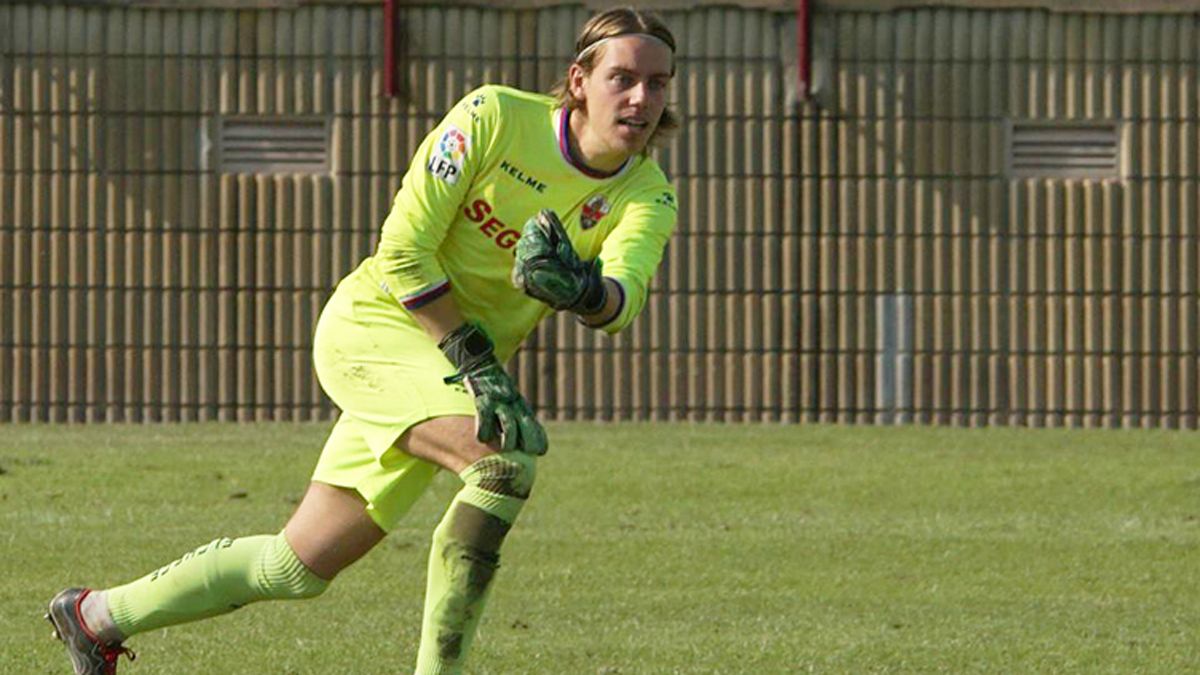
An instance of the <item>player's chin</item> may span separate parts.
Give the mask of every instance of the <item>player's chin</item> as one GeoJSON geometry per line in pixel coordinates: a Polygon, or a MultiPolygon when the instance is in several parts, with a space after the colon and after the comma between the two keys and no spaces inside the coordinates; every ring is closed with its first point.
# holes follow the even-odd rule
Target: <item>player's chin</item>
{"type": "Polygon", "coordinates": [[[638,154],[645,149],[652,134],[653,127],[648,126],[639,128],[618,124],[614,134],[614,144],[630,155],[638,154]]]}

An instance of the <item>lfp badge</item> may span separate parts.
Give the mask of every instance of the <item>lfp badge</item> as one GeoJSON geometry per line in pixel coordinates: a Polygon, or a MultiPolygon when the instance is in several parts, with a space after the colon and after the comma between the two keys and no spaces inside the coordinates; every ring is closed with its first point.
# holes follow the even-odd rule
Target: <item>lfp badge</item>
{"type": "Polygon", "coordinates": [[[445,131],[435,147],[427,167],[428,171],[438,178],[450,184],[456,184],[463,171],[464,160],[469,150],[469,137],[456,127],[451,125],[445,131]]]}

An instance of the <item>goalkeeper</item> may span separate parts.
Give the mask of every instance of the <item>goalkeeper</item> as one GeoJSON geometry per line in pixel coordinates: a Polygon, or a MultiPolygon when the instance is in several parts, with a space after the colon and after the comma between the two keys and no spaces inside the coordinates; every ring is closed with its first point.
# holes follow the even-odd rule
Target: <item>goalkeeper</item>
{"type": "Polygon", "coordinates": [[[314,341],[314,367],[324,389],[342,411],[316,464],[311,484],[281,533],[213,541],[133,582],[101,591],[69,588],[51,600],[49,616],[78,673],[112,673],[125,640],[144,631],[218,615],[259,600],[309,598],[322,593],[337,574],[383,540],[443,468],[454,472],[464,483],[433,534],[416,673],[460,673],[500,561],[501,544],[531,494],[538,457],[548,451],[546,433],[503,366],[542,319],[558,311],[574,313],[585,325],[615,334],[640,312],[676,219],[674,191],[646,150],[677,124],[665,101],[674,70],[674,38],[657,17],[626,8],[597,14],[582,27],[567,75],[550,96],[485,85],[460,100],[419,147],[385,222],[377,251],[340,282],[317,322],[314,341]]]}

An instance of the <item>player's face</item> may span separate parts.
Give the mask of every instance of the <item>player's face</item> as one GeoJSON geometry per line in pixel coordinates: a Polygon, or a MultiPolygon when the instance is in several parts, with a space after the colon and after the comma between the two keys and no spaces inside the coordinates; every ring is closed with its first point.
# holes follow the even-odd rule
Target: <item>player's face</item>
{"type": "Polygon", "coordinates": [[[641,35],[628,35],[609,40],[602,46],[597,63],[590,74],[584,74],[579,66],[573,66],[573,94],[584,101],[589,135],[599,143],[607,154],[621,155],[623,159],[642,152],[655,129],[667,103],[667,90],[671,77],[673,56],[671,50],[659,40],[641,35]]]}

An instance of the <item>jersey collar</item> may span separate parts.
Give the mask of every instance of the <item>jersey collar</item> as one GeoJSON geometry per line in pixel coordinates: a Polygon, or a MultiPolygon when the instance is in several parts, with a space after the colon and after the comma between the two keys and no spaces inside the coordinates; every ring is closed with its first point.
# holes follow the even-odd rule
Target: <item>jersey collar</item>
{"type": "Polygon", "coordinates": [[[610,173],[600,172],[588,167],[573,156],[569,143],[569,124],[570,110],[565,107],[559,109],[557,123],[558,144],[561,157],[571,166],[588,177],[599,180],[612,178],[622,174],[632,162],[632,158],[628,158],[619,168],[610,173]]]}

